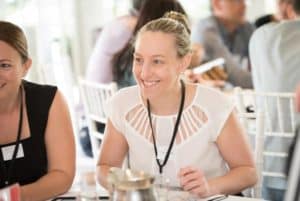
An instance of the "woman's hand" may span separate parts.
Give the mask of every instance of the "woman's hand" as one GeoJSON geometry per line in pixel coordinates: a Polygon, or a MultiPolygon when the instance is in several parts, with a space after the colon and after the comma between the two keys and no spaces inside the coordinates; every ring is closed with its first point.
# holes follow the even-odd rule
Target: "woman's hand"
{"type": "Polygon", "coordinates": [[[189,81],[194,83],[198,83],[212,87],[219,88],[225,87],[224,86],[226,82],[222,79],[212,79],[210,75],[205,73],[201,74],[195,74],[192,72],[193,71],[189,69],[185,71],[185,78],[189,81]]]}
{"type": "Polygon", "coordinates": [[[181,168],[178,174],[179,179],[181,187],[186,191],[198,197],[207,197],[213,195],[213,193],[209,184],[204,174],[201,170],[194,167],[188,166],[189,167],[181,168]]]}

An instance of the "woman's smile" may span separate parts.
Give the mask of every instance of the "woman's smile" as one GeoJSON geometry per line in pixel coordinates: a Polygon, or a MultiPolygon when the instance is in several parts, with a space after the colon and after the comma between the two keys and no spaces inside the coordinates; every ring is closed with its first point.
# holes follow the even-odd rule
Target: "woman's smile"
{"type": "Polygon", "coordinates": [[[150,88],[157,86],[157,84],[161,81],[157,80],[142,80],[142,83],[145,88],[149,88],[152,87],[150,88]]]}

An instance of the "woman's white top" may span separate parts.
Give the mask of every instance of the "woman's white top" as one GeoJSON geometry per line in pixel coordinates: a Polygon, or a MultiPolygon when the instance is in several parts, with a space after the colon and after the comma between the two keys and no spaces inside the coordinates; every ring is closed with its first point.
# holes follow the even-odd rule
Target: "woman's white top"
{"type": "MultiPolygon", "coordinates": [[[[211,178],[223,175],[228,171],[227,165],[218,149],[215,142],[234,107],[233,102],[225,95],[218,91],[201,85],[197,85],[197,89],[191,104],[184,108],[175,142],[168,161],[163,170],[163,177],[170,179],[171,185],[179,186],[179,182],[177,176],[179,169],[188,166],[193,166],[202,170],[207,178],[211,178]]],[[[123,134],[127,141],[129,146],[129,150],[130,168],[137,170],[142,170],[155,175],[159,175],[159,169],[156,162],[151,130],[148,117],[146,105],[143,103],[138,86],[133,86],[121,90],[107,102],[107,114],[113,125],[119,132],[123,134]]],[[[164,160],[169,145],[171,140],[177,115],[160,116],[152,114],[152,120],[154,132],[158,149],[158,157],[164,160]]]]}

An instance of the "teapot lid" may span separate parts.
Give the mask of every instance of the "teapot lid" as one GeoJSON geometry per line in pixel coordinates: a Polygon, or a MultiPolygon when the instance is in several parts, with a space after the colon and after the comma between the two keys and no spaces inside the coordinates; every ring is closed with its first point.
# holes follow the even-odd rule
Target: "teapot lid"
{"type": "Polygon", "coordinates": [[[108,182],[116,188],[122,190],[123,190],[146,189],[151,187],[153,184],[154,180],[154,176],[151,175],[142,171],[127,169],[124,170],[120,168],[112,167],[109,171],[108,178],[108,182]]]}

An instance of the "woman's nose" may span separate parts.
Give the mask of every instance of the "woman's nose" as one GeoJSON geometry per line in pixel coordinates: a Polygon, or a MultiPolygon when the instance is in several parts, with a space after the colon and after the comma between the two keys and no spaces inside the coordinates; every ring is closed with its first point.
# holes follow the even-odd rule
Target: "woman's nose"
{"type": "Polygon", "coordinates": [[[142,79],[146,79],[151,76],[151,68],[149,64],[145,63],[144,63],[141,69],[141,77],[142,79]]]}

